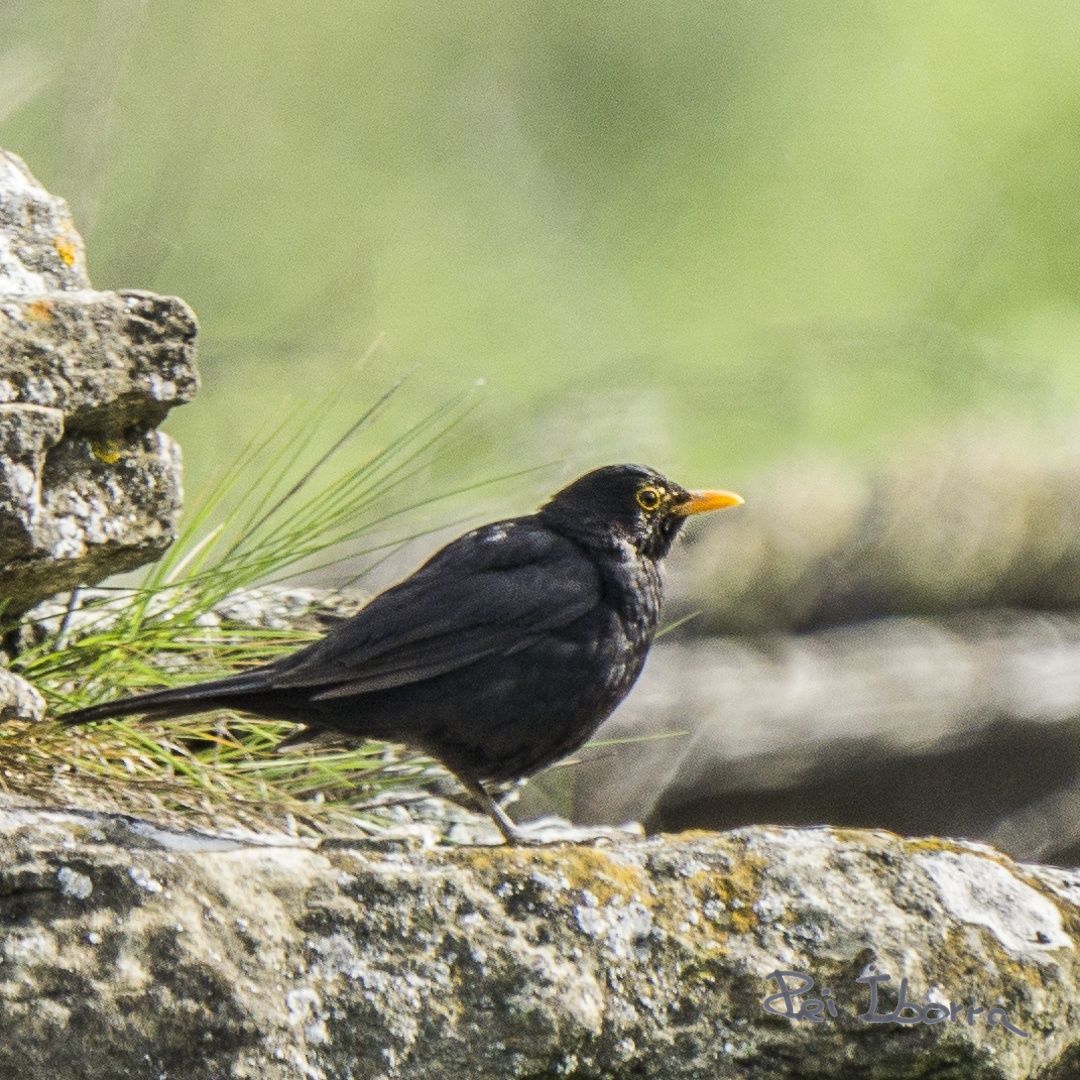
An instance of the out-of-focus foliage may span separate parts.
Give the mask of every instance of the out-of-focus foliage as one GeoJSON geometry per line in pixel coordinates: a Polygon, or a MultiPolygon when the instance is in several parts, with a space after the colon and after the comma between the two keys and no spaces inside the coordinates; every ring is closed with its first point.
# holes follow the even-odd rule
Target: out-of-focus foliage
{"type": "MultiPolygon", "coordinates": [[[[204,395],[172,420],[198,487],[287,392],[307,399],[380,338],[380,378],[421,363],[420,394],[435,400],[479,377],[494,390],[448,470],[503,469],[559,458],[577,465],[625,457],[650,460],[689,480],[739,482],[752,468],[814,447],[879,458],[897,436],[983,412],[1034,425],[1080,405],[1080,9],[1068,0],[847,1],[655,0],[395,4],[348,0],[296,6],[200,0],[7,0],[0,15],[0,143],[21,154],[49,188],[70,198],[99,287],[138,286],[184,295],[203,320],[204,395]]],[[[341,419],[365,404],[342,400],[341,419]]]]}

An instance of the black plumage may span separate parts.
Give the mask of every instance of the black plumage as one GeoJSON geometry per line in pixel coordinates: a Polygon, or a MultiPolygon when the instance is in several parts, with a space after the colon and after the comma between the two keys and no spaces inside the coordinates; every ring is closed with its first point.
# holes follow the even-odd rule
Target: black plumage
{"type": "Polygon", "coordinates": [[[641,670],[658,624],[662,595],[659,565],[688,515],[742,502],[729,492],[690,492],[642,466],[620,465],[594,470],[559,491],[537,513],[482,526],[450,542],[407,579],[376,596],[363,610],[317,642],[273,663],[213,682],[143,694],[64,714],[64,722],[77,723],[130,714],[181,715],[224,707],[358,737],[397,741],[422,750],[444,764],[482,804],[511,843],[521,838],[484,785],[526,777],[580,747],[626,695],[641,670]]]}

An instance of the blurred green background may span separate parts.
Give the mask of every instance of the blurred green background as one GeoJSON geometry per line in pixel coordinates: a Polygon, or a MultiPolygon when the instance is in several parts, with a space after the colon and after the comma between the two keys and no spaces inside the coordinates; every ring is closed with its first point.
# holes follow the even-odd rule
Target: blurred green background
{"type": "MultiPolygon", "coordinates": [[[[743,484],[762,467],[819,451],[874,462],[898,442],[975,417],[1042,428],[1073,416],[1080,405],[1080,7],[1068,0],[835,2],[513,0],[410,4],[344,0],[297,6],[198,0],[7,0],[0,15],[0,144],[22,155],[48,188],[70,200],[98,288],[140,287],[184,296],[201,318],[204,393],[167,423],[183,442],[190,487],[204,483],[286,397],[298,404],[331,387],[375,344],[373,356],[327,422],[339,427],[399,374],[418,367],[398,408],[402,422],[482,378],[483,401],[439,464],[446,473],[486,475],[553,461],[564,471],[623,458],[649,461],[688,483],[743,484]]],[[[551,472],[526,481],[530,497],[550,488],[551,472]]],[[[531,499],[507,490],[506,503],[525,510],[531,499]]]]}

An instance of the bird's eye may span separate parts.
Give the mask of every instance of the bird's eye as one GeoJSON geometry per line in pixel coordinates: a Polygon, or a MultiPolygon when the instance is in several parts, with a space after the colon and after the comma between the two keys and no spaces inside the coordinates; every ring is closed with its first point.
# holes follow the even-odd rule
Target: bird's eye
{"type": "Polygon", "coordinates": [[[650,512],[655,511],[661,503],[661,495],[658,489],[652,486],[644,486],[637,491],[636,496],[636,500],[639,506],[644,510],[650,512]]]}

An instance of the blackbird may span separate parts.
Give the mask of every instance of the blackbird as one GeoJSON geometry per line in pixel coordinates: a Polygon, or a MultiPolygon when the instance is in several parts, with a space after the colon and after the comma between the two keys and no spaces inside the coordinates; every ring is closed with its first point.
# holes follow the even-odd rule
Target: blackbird
{"type": "Polygon", "coordinates": [[[535,513],[482,526],[449,543],[409,577],[373,598],[360,612],[311,645],[274,662],[218,680],[138,695],[63,714],[61,720],[73,724],[136,713],[174,717],[222,707],[353,736],[398,742],[423,751],[447,767],[491,817],[509,844],[524,841],[487,786],[524,778],[580,747],[624,698],[639,675],[657,628],[662,594],[659,565],[689,515],[739,505],[743,499],[727,491],[688,491],[642,465],[616,465],[593,470],[560,490],[535,513]]]}

